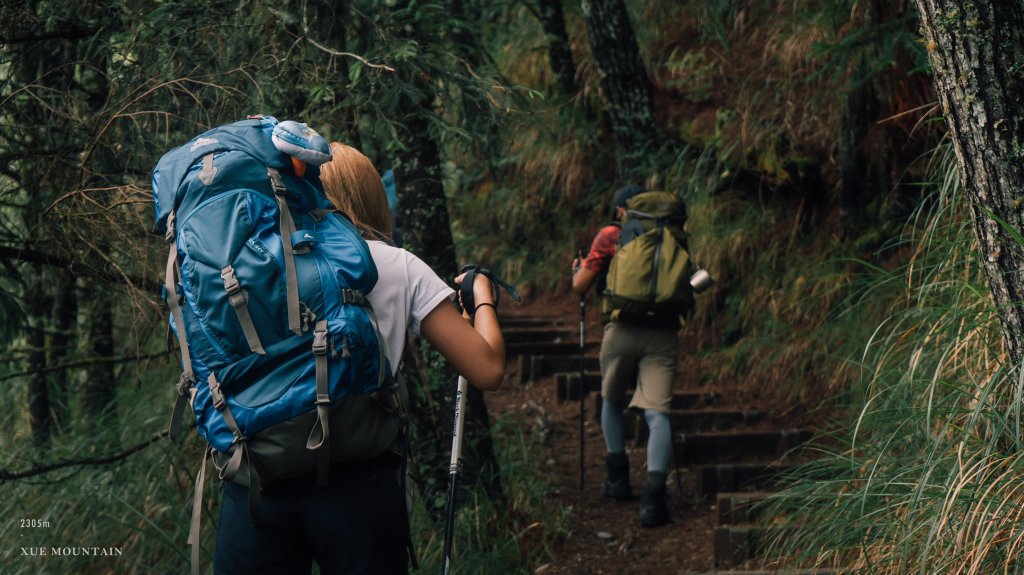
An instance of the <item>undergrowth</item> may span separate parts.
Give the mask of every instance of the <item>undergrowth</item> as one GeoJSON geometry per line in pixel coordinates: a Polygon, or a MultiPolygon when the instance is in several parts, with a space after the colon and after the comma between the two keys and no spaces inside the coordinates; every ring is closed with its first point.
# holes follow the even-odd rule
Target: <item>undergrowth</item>
{"type": "MultiPolygon", "coordinates": [[[[24,413],[8,419],[2,428],[0,470],[13,473],[64,461],[97,460],[97,465],[63,465],[52,471],[19,479],[0,479],[0,574],[167,574],[188,572],[191,552],[187,543],[195,476],[202,457],[203,441],[192,429],[183,429],[180,445],[161,438],[122,459],[103,463],[110,455],[125,452],[165,430],[173,401],[177,367],[154,361],[136,385],[119,385],[117,424],[57,435],[51,448],[45,451],[33,447],[24,413]],[[82,555],[82,547],[90,549],[92,556],[82,555]]],[[[494,421],[493,435],[508,499],[502,503],[490,501],[481,489],[464,483],[459,494],[452,573],[530,573],[535,565],[549,560],[547,545],[567,530],[565,511],[549,504],[553,475],[537,462],[538,445],[512,421],[502,418],[494,421]]],[[[445,525],[432,520],[414,490],[412,530],[422,572],[440,572],[445,525]]],[[[219,510],[219,484],[214,467],[207,470],[200,541],[202,573],[211,572],[219,510]]],[[[13,406],[24,396],[25,386],[17,382],[0,390],[0,402],[13,406]]]]}
{"type": "MultiPolygon", "coordinates": [[[[932,194],[908,223],[902,240],[912,252],[904,265],[892,270],[865,268],[855,282],[858,299],[886,303],[870,337],[861,340],[861,353],[850,357],[848,364],[858,375],[849,400],[850,417],[820,439],[815,462],[794,472],[792,485],[771,502],[775,526],[794,528],[774,540],[769,562],[780,564],[799,558],[802,562],[853,573],[1019,573],[1022,567],[1018,559],[1024,537],[1020,522],[1024,497],[1024,460],[1021,456],[1021,418],[1024,390],[1021,366],[1007,365],[998,317],[992,306],[965,198],[961,194],[952,152],[945,148],[933,168],[932,194]]],[[[865,322],[865,317],[838,317],[837,323],[865,322]]]]}

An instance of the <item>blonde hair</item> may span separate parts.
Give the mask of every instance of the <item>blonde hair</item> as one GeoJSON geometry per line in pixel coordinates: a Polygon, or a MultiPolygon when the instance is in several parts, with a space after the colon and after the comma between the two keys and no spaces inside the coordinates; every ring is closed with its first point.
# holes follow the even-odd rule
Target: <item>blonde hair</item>
{"type": "Polygon", "coordinates": [[[391,213],[380,175],[369,158],[356,149],[338,142],[331,142],[330,147],[332,159],[321,166],[321,178],[327,198],[337,209],[344,212],[363,232],[391,238],[393,225],[391,213]]]}

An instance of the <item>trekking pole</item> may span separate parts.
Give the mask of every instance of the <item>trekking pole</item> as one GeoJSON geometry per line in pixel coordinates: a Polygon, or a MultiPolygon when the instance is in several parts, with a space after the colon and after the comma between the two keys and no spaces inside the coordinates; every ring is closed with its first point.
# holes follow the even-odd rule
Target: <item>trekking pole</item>
{"type": "MultiPolygon", "coordinates": [[[[584,450],[586,446],[583,433],[584,423],[584,413],[586,409],[584,400],[586,385],[584,370],[584,326],[587,315],[587,298],[586,294],[580,294],[580,492],[583,493],[584,473],[584,450]]],[[[581,248],[577,250],[577,260],[583,266],[583,260],[586,255],[584,249],[581,248]]]]}
{"type": "MultiPolygon", "coordinates": [[[[461,374],[458,379],[455,401],[452,448],[450,463],[447,518],[445,533],[443,565],[443,574],[448,575],[450,572],[456,510],[456,494],[462,465],[461,456],[465,417],[466,399],[468,391],[468,382],[461,374]]],[[[482,273],[490,280],[494,288],[494,308],[496,313],[502,288],[516,301],[521,301],[518,290],[487,269],[474,265],[465,265],[458,271],[465,274],[459,290],[459,299],[464,310],[476,310],[473,294],[473,288],[476,273],[482,273]]]]}
{"type": "Polygon", "coordinates": [[[580,293],[579,300],[580,317],[579,348],[579,372],[580,378],[579,383],[580,387],[579,408],[579,488],[581,492],[584,490],[584,478],[585,474],[584,455],[585,444],[584,429],[585,398],[584,345],[585,305],[585,295],[580,293]]]}
{"type": "Polygon", "coordinates": [[[454,530],[456,507],[456,495],[459,478],[461,474],[461,455],[464,426],[466,397],[467,391],[467,379],[459,375],[455,403],[455,419],[453,427],[453,437],[449,473],[448,505],[444,547],[444,574],[448,575],[450,571],[452,544],[454,536],[454,530]]]}

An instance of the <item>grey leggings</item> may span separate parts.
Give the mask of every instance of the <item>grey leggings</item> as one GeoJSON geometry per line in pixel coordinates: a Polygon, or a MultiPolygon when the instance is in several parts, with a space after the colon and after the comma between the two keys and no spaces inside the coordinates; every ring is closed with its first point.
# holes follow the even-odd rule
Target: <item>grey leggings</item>
{"type": "MultiPolygon", "coordinates": [[[[649,430],[649,436],[647,446],[647,470],[656,472],[667,473],[671,456],[672,444],[670,421],[667,413],[645,408],[644,413],[649,430]]],[[[607,399],[603,399],[601,415],[601,422],[607,450],[612,453],[625,451],[624,426],[624,417],[622,404],[607,399]]]]}

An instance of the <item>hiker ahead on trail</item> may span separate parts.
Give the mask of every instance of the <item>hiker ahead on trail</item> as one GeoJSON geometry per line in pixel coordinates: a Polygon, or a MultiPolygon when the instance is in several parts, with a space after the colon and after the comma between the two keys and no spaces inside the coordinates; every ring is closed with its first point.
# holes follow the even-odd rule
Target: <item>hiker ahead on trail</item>
{"type": "Polygon", "coordinates": [[[633,499],[629,478],[629,463],[625,450],[624,425],[625,394],[628,386],[636,387],[628,407],[642,410],[650,430],[647,449],[647,477],[641,504],[640,523],[650,528],[670,521],[666,501],[666,480],[672,445],[669,411],[678,350],[678,333],[682,317],[693,307],[693,292],[688,280],[694,271],[688,254],[686,235],[682,228],[686,219],[685,207],[675,195],[632,185],[619,189],[614,198],[614,223],[605,226],[597,233],[585,258],[573,262],[573,290],[584,295],[594,285],[603,296],[602,313],[604,332],[600,354],[602,407],[601,424],[608,452],[606,456],[607,479],[602,485],[603,495],[618,500],[633,499]]]}

